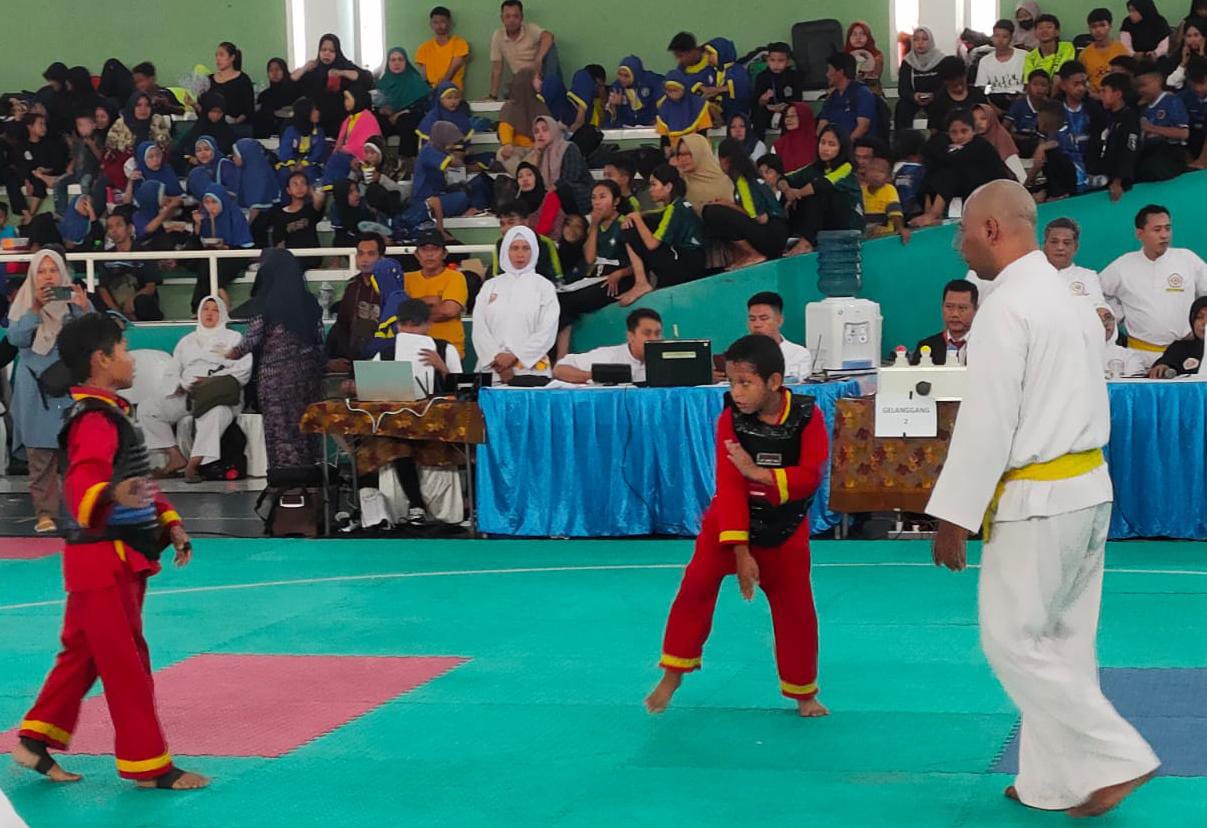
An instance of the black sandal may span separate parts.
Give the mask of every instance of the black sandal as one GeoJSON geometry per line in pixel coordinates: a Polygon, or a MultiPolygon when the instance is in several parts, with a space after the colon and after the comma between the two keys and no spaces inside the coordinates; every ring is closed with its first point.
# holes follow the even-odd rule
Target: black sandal
{"type": "Polygon", "coordinates": [[[41,775],[48,776],[50,771],[57,763],[50,754],[46,744],[38,740],[28,737],[20,737],[19,741],[23,747],[38,756],[38,760],[32,769],[41,775]]]}
{"type": "Polygon", "coordinates": [[[174,785],[186,772],[182,770],[174,767],[172,769],[154,779],[156,789],[174,789],[174,785]]]}

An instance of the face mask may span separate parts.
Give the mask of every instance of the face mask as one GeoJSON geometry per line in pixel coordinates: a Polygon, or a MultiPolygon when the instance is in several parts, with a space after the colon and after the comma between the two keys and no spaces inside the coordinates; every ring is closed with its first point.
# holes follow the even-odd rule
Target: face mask
{"type": "Polygon", "coordinates": [[[1035,20],[1028,20],[1020,21],[1019,24],[1020,27],[1025,30],[1031,30],[1035,24],[1035,20]]]}

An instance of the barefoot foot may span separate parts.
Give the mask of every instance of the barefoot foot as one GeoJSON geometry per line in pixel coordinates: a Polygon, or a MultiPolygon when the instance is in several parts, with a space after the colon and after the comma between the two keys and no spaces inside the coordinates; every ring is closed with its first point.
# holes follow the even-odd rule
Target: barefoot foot
{"type": "Polygon", "coordinates": [[[623,307],[631,305],[643,296],[653,291],[652,285],[645,283],[636,285],[621,295],[618,299],[618,304],[623,307]]]}
{"type": "Polygon", "coordinates": [[[677,672],[667,670],[657,685],[645,699],[645,707],[650,714],[655,715],[662,713],[668,707],[673,696],[681,684],[682,680],[682,674],[677,672]]]}
{"type": "Polygon", "coordinates": [[[810,718],[823,717],[829,715],[829,710],[824,706],[814,697],[809,699],[800,699],[797,701],[798,707],[798,714],[802,717],[810,718]]]}
{"type": "Polygon", "coordinates": [[[792,257],[790,256],[805,255],[811,253],[814,249],[813,245],[806,239],[801,239],[791,248],[787,251],[786,256],[792,257]]]}
{"type": "Polygon", "coordinates": [[[1102,788],[1094,791],[1086,801],[1078,806],[1068,809],[1067,813],[1072,817],[1098,817],[1117,807],[1125,798],[1154,777],[1155,771],[1149,773],[1131,780],[1102,788]]]}
{"type": "Polygon", "coordinates": [[[78,782],[82,779],[81,775],[68,772],[51,759],[51,765],[44,770],[38,771],[39,763],[50,756],[48,752],[39,753],[32,750],[23,743],[19,741],[12,753],[13,759],[19,766],[42,773],[53,782],[60,783],[78,782]]]}
{"type": "Polygon", "coordinates": [[[173,781],[165,786],[160,786],[161,778],[136,781],[137,788],[154,789],[159,788],[169,790],[194,790],[206,787],[210,784],[211,778],[196,773],[184,771],[179,773],[173,781]]]}

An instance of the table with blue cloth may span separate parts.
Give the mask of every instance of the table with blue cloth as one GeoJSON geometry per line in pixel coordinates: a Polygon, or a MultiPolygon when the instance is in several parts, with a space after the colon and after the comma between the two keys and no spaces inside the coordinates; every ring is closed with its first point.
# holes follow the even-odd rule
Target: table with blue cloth
{"type": "MultiPolygon", "coordinates": [[[[685,388],[590,387],[576,388],[483,388],[478,400],[486,422],[487,441],[477,449],[478,522],[480,531],[498,535],[544,537],[593,537],[659,535],[695,536],[715,487],[715,429],[727,387],[708,386],[685,388]]],[[[830,433],[836,399],[860,393],[857,381],[840,382],[792,387],[795,392],[814,396],[830,433]]],[[[837,524],[839,516],[828,509],[829,462],[808,516],[814,533],[823,531],[837,524]]]]}

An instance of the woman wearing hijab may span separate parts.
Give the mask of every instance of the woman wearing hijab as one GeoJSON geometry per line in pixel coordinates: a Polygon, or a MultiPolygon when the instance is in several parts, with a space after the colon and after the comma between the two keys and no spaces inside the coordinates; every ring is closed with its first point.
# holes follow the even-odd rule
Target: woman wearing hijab
{"type": "Polygon", "coordinates": [[[716,203],[733,203],[734,184],[723,171],[712,151],[710,141],[697,133],[682,137],[673,157],[673,165],[677,168],[685,183],[686,189],[686,200],[697,213],[701,214],[706,205],[716,203]]]}
{"type": "Polygon", "coordinates": [[[773,143],[772,150],[782,161],[786,174],[802,169],[812,163],[816,156],[816,128],[814,115],[809,105],[803,102],[794,102],[784,111],[781,136],[773,143]]]}
{"type": "Polygon", "coordinates": [[[1153,0],[1130,0],[1127,4],[1128,14],[1120,26],[1120,40],[1133,54],[1137,60],[1157,60],[1168,52],[1171,29],[1166,19],[1159,13],[1153,0]]]}
{"type": "Polygon", "coordinates": [[[280,184],[276,173],[262,145],[256,139],[244,138],[238,140],[234,146],[231,159],[238,168],[237,202],[240,207],[251,210],[250,220],[254,222],[258,212],[270,208],[280,200],[280,184]]]}
{"type": "Polygon", "coordinates": [[[728,119],[726,137],[740,143],[751,159],[756,162],[760,158],[767,153],[766,145],[759,139],[753,128],[751,118],[744,114],[738,113],[728,119]]]}
{"type": "MultiPolygon", "coordinates": [[[[235,200],[223,187],[212,183],[205,191],[201,201],[201,209],[195,213],[197,234],[210,249],[246,249],[254,246],[252,234],[247,221],[235,200]]],[[[228,287],[249,264],[251,259],[224,258],[217,261],[218,293],[225,301],[229,302],[228,287]]],[[[195,312],[201,300],[211,289],[209,271],[207,267],[199,276],[194,291],[191,307],[195,312]]]]}
{"type": "Polygon", "coordinates": [[[884,65],[884,55],[877,47],[870,26],[866,21],[859,20],[850,24],[847,30],[844,50],[856,58],[857,78],[878,95],[882,94],[881,81],[884,65]]]}
{"type": "Polygon", "coordinates": [[[538,252],[536,236],[531,229],[521,226],[510,228],[504,236],[500,252],[501,273],[488,280],[483,286],[475,307],[472,329],[472,338],[477,360],[476,372],[490,372],[498,380],[508,382],[520,375],[550,376],[552,367],[548,355],[555,344],[558,331],[559,307],[556,291],[552,283],[535,271],[538,252]]]}
{"type": "Polygon", "coordinates": [[[947,116],[947,133],[937,135],[925,145],[926,174],[921,192],[928,199],[926,211],[909,222],[912,227],[925,227],[939,223],[945,215],[948,205],[956,198],[966,199],[977,187],[994,180],[1016,178],[1002,159],[997,149],[985,139],[976,134],[974,116],[966,110],[954,110],[947,116]]]}
{"type": "Polygon", "coordinates": [[[39,380],[59,359],[57,337],[65,321],[93,311],[82,287],[72,284],[71,273],[62,257],[56,251],[44,249],[35,253],[29,264],[28,275],[13,300],[9,310],[8,342],[18,349],[18,363],[14,371],[12,399],[13,447],[24,445],[29,468],[29,488],[37,518],[35,531],[41,535],[57,531],[55,518],[60,512],[60,487],[58,469],[58,438],[64,412],[71,404],[70,395],[54,396],[41,387],[39,380]],[[60,298],[60,290],[71,298],[60,298]]]}
{"type": "Polygon", "coordinates": [[[517,167],[516,180],[518,188],[516,199],[524,205],[527,212],[527,225],[539,236],[543,236],[559,241],[566,214],[556,190],[547,190],[539,170],[533,163],[523,162],[517,167]]]}
{"type": "Polygon", "coordinates": [[[946,55],[935,46],[933,33],[928,27],[920,26],[914,32],[911,38],[911,47],[899,69],[898,83],[899,99],[895,112],[895,123],[898,130],[911,129],[915,116],[932,102],[943,84],[938,73],[938,65],[946,55]]]}
{"type": "Polygon", "coordinates": [[[534,145],[539,153],[538,168],[545,185],[557,189],[564,209],[569,213],[590,214],[590,194],[594,179],[579,147],[566,138],[561,124],[551,116],[541,115],[534,120],[533,127],[534,145]]]}
{"type": "Polygon", "coordinates": [[[96,214],[92,205],[91,196],[83,194],[71,197],[67,209],[57,225],[58,232],[66,248],[73,251],[78,250],[88,251],[99,246],[104,237],[104,228],[98,223],[96,214]]]}
{"type": "Polygon", "coordinates": [[[790,230],[801,240],[790,251],[790,256],[812,252],[817,242],[817,234],[823,230],[863,229],[862,190],[853,166],[850,140],[846,131],[840,125],[828,124],[819,133],[816,144],[816,160],[805,168],[786,175],[778,183],[788,213],[790,230]]]}
{"type": "Polygon", "coordinates": [[[513,176],[519,165],[535,152],[533,142],[533,128],[536,117],[551,116],[550,110],[536,88],[538,82],[534,69],[526,68],[516,73],[512,78],[507,100],[501,109],[497,130],[500,148],[496,157],[513,176]]]}
{"type": "Polygon", "coordinates": [[[301,86],[291,78],[286,61],[278,56],[268,60],[266,71],[269,85],[260,92],[256,99],[256,107],[253,119],[253,135],[257,138],[267,138],[277,134],[286,122],[285,118],[278,116],[277,112],[290,108],[302,94],[301,86]]]}
{"type": "Polygon", "coordinates": [[[188,131],[175,145],[173,165],[177,173],[186,174],[190,163],[189,156],[194,153],[197,140],[204,136],[211,138],[216,148],[225,155],[230,154],[237,139],[234,131],[226,119],[226,102],[222,95],[208,90],[200,96],[199,103],[201,114],[188,131]]]}
{"type": "Polygon", "coordinates": [[[106,147],[118,153],[132,153],[139,144],[145,141],[151,141],[161,146],[168,146],[170,142],[171,122],[166,116],[153,114],[151,96],[143,92],[135,92],[131,96],[116,123],[110,128],[106,140],[106,147]]]}
{"type": "Polygon", "coordinates": [[[683,135],[695,133],[705,133],[713,125],[707,102],[700,96],[689,92],[689,81],[682,69],[676,68],[667,73],[663,82],[664,95],[657,103],[656,108],[657,114],[655,124],[658,134],[666,137],[673,149],[683,135]]]}
{"type": "Polygon", "coordinates": [[[1013,175],[1021,182],[1025,181],[1027,174],[1021,162],[1016,144],[1009,132],[1001,123],[996,110],[989,104],[978,104],[972,108],[976,127],[974,132],[992,145],[1013,175]]]}
{"type": "Polygon", "coordinates": [[[489,177],[479,175],[466,189],[451,189],[445,175],[448,167],[465,167],[465,137],[454,124],[438,120],[431,128],[430,140],[421,148],[416,160],[411,196],[403,212],[394,218],[395,237],[414,239],[420,225],[434,220],[439,231],[443,233],[443,218],[461,215],[484,208],[489,202],[489,177]]]}
{"type": "Polygon", "coordinates": [[[652,126],[656,121],[657,103],[663,93],[663,75],[646,70],[640,58],[635,55],[629,55],[622,60],[617,70],[617,80],[612,86],[606,107],[611,127],[652,126]]]}
{"type": "Polygon", "coordinates": [[[1207,296],[1199,296],[1193,303],[1189,312],[1191,332],[1186,338],[1172,342],[1154,364],[1149,373],[1151,379],[1161,379],[1177,376],[1196,375],[1200,373],[1200,366],[1204,357],[1204,337],[1207,326],[1207,296]]]}
{"type": "Polygon", "coordinates": [[[389,51],[384,69],[375,86],[384,99],[378,108],[379,120],[385,134],[400,136],[400,156],[413,159],[418,153],[418,143],[415,131],[426,112],[432,91],[424,78],[410,60],[406,50],[400,47],[393,47],[389,51]]]}
{"type": "Polygon", "coordinates": [[[686,201],[686,184],[676,167],[664,163],[650,174],[649,193],[660,208],[652,213],[630,213],[622,218],[622,236],[627,258],[633,269],[634,285],[619,297],[618,304],[626,307],[654,289],[655,279],[658,287],[668,287],[688,282],[706,275],[706,257],[704,247],[704,229],[699,215],[686,201]]]}
{"type": "Polygon", "coordinates": [[[131,97],[135,91],[132,73],[121,61],[115,58],[109,58],[104,62],[97,91],[115,107],[119,107],[131,97]]]}
{"type": "Polygon", "coordinates": [[[290,78],[301,84],[303,92],[314,102],[320,113],[320,124],[327,135],[336,135],[346,114],[343,92],[349,85],[357,83],[366,88],[371,87],[373,80],[371,74],[359,68],[342,53],[340,41],[336,35],[328,33],[320,38],[318,56],[293,72],[290,78]]]}
{"type": "Polygon", "coordinates": [[[227,359],[227,353],[239,344],[241,335],[226,328],[229,320],[225,300],[209,294],[200,302],[196,329],[178,340],[159,392],[139,405],[137,415],[149,451],[167,451],[167,464],[153,474],[159,478],[173,477],[183,470],[186,482],[199,483],[203,479],[199,470],[202,465],[214,462],[221,458],[221,437],[243,409],[242,390],[250,381],[253,369],[253,356],[249,353],[236,360],[227,359]],[[178,447],[174,427],[190,412],[194,418],[194,438],[189,458],[185,457],[178,447]],[[216,393],[214,386],[222,387],[222,396],[237,401],[229,403],[215,403],[203,410],[197,406],[196,397],[206,385],[212,386],[207,395],[216,393]]]}
{"type": "Polygon", "coordinates": [[[461,89],[451,82],[446,82],[437,86],[434,92],[431,104],[416,130],[418,137],[425,141],[429,139],[432,127],[436,123],[441,121],[455,125],[465,137],[466,142],[480,129],[489,127],[489,123],[483,119],[472,117],[468,105],[465,101],[461,89]]]}
{"type": "Polygon", "coordinates": [[[164,162],[165,157],[163,149],[157,144],[151,141],[144,141],[138,145],[135,155],[136,165],[136,172],[130,176],[131,181],[147,182],[152,181],[163,184],[165,197],[178,197],[184,195],[179,180],[174,170],[164,162]]]}
{"type": "Polygon", "coordinates": [[[308,98],[301,98],[294,102],[292,119],[281,134],[278,149],[278,176],[283,186],[291,174],[298,171],[304,172],[312,185],[321,179],[330,151],[330,146],[322,129],[318,124],[319,113],[308,98]]]}
{"type": "Polygon", "coordinates": [[[737,251],[729,266],[731,270],[756,264],[782,256],[789,234],[786,215],[774,193],[762,180],[754,164],[742,145],[732,139],[725,139],[718,149],[720,167],[732,184],[732,198],[705,204],[702,215],[706,235],[730,244],[737,251]]]}
{"type": "Polygon", "coordinates": [[[1038,3],[1033,0],[1017,0],[1014,16],[1016,25],[1012,43],[1014,47],[1029,51],[1038,47],[1039,43],[1035,30],[1036,22],[1041,13],[1038,3]]]}
{"type": "MultiPolygon", "coordinates": [[[[1163,62],[1168,73],[1165,86],[1172,89],[1186,90],[1186,73],[1191,61],[1207,59],[1207,18],[1190,18],[1181,24],[1178,48],[1167,55],[1163,62]]],[[[1182,96],[1185,101],[1194,90],[1189,93],[1183,91],[1182,96]]],[[[1193,156],[1197,157],[1196,147],[1192,146],[1191,151],[1193,156]]]]}
{"type": "Polygon", "coordinates": [[[163,225],[179,210],[182,200],[179,196],[167,196],[165,185],[160,181],[141,181],[136,183],[132,179],[133,196],[128,203],[133,203],[136,209],[131,218],[135,231],[135,236],[140,248],[151,250],[167,250],[182,249],[178,246],[188,240],[189,234],[181,232],[168,232],[163,225]]]}
{"type": "Polygon", "coordinates": [[[240,317],[250,318],[250,326],[238,344],[226,354],[227,359],[239,360],[252,353],[257,353],[255,370],[259,407],[263,417],[269,468],[279,469],[315,466],[319,457],[318,438],[301,433],[299,425],[306,407],[320,397],[320,382],[327,362],[323,347],[322,311],[315,297],[308,291],[301,265],[291,252],[277,247],[264,251],[257,278],[258,286],[249,302],[240,308],[240,317]]]}
{"type": "Polygon", "coordinates": [[[356,165],[364,160],[364,145],[371,139],[381,135],[380,126],[371,109],[371,98],[367,88],[354,84],[343,91],[345,109],[349,113],[341,125],[335,145],[324,167],[322,184],[327,189],[337,181],[351,176],[356,165]]]}

